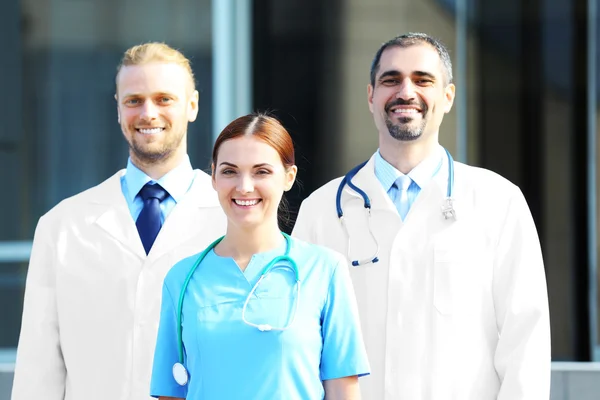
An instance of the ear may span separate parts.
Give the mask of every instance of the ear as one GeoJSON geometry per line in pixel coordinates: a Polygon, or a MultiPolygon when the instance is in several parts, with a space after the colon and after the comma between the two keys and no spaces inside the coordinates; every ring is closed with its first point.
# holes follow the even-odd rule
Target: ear
{"type": "Polygon", "coordinates": [[[116,93],[114,96],[114,97],[117,102],[117,112],[118,122],[120,125],[121,121],[120,112],[118,102],[118,98],[116,93]]]}
{"type": "Polygon", "coordinates": [[[214,163],[211,163],[211,180],[213,189],[216,190],[215,170],[215,166],[214,163]]]}
{"type": "Polygon", "coordinates": [[[445,101],[444,112],[446,113],[450,112],[451,108],[452,108],[455,96],[455,85],[453,84],[448,84],[445,89],[445,97],[446,103],[445,101]]]}
{"type": "Polygon", "coordinates": [[[368,88],[368,99],[369,109],[373,114],[373,99],[374,89],[372,85],[370,84],[369,83],[367,90],[368,88]]]}
{"type": "Polygon", "coordinates": [[[193,122],[196,120],[199,109],[199,93],[196,89],[191,95],[188,102],[188,120],[189,122],[193,122]]]}
{"type": "Polygon", "coordinates": [[[286,169],[285,176],[285,186],[284,190],[287,192],[288,191],[292,188],[296,178],[298,169],[296,165],[294,165],[286,169]]]}

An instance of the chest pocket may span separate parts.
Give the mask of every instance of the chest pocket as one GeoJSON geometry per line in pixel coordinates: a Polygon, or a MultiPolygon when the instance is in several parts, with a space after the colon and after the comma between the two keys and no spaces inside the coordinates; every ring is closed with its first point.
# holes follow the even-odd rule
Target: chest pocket
{"type": "Polygon", "coordinates": [[[458,312],[468,313],[475,309],[482,300],[481,296],[491,291],[491,272],[492,260],[490,252],[486,250],[486,243],[482,234],[472,229],[468,229],[463,225],[446,231],[439,235],[434,242],[433,257],[433,271],[434,277],[433,298],[434,306],[441,315],[452,315],[458,312]]]}

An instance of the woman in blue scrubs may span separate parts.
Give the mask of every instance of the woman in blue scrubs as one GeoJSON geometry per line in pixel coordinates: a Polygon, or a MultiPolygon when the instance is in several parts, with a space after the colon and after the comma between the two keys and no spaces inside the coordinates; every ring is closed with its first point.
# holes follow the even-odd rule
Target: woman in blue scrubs
{"type": "Polygon", "coordinates": [[[369,374],[369,367],[360,330],[357,309],[346,261],[339,253],[283,235],[278,226],[278,209],[284,192],[292,187],[297,173],[292,140],[283,126],[274,118],[260,114],[251,114],[237,119],[228,125],[216,140],[212,157],[212,182],[228,220],[226,235],[214,247],[176,263],[164,281],[161,316],[153,367],[151,395],[162,399],[185,398],[189,400],[360,399],[357,377],[369,374]],[[181,343],[178,338],[178,320],[181,321],[181,343]],[[265,275],[264,270],[267,265],[273,266],[265,275]],[[276,259],[287,254],[290,258],[276,259]]]}

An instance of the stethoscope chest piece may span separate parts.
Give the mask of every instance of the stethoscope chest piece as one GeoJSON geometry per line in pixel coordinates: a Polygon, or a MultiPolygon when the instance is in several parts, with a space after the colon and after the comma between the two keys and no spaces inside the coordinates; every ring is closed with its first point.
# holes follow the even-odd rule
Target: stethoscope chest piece
{"type": "Polygon", "coordinates": [[[178,362],[173,365],[173,376],[175,380],[180,386],[184,386],[187,385],[188,381],[188,373],[186,369],[183,364],[182,364],[178,362]]]}
{"type": "Polygon", "coordinates": [[[444,217],[446,220],[450,219],[455,220],[457,219],[455,207],[454,209],[454,199],[451,197],[447,197],[444,201],[443,205],[441,207],[442,213],[444,217]]]}

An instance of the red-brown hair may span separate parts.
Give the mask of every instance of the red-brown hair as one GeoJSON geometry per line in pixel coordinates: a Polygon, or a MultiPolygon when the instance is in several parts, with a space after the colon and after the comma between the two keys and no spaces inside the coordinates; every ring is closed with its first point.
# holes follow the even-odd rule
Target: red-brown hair
{"type": "Polygon", "coordinates": [[[226,127],[221,132],[215,142],[212,154],[212,163],[216,167],[218,154],[221,145],[226,141],[243,136],[253,136],[263,141],[277,151],[285,168],[289,168],[295,164],[295,155],[293,142],[288,132],[276,118],[262,113],[253,113],[238,118],[233,121],[226,127]]]}

